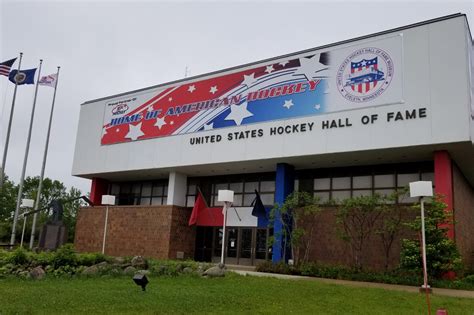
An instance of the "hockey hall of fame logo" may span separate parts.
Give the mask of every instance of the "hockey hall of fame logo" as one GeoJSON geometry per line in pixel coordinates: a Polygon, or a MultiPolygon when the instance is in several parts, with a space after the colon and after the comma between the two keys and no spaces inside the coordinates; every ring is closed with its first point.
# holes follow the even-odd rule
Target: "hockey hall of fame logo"
{"type": "Polygon", "coordinates": [[[360,103],[366,102],[376,98],[388,89],[393,77],[394,71],[394,66],[391,57],[384,51],[378,48],[368,47],[355,51],[346,58],[338,69],[336,78],[338,90],[344,98],[350,101],[360,103]]]}

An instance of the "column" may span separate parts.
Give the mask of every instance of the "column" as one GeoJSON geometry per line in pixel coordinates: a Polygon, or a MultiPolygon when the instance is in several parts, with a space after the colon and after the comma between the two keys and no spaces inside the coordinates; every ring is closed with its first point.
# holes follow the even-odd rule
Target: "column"
{"type": "MultiPolygon", "coordinates": [[[[278,163],[276,170],[275,195],[275,203],[281,204],[285,201],[286,197],[293,192],[294,188],[294,166],[284,163],[278,163]]],[[[287,250],[287,257],[283,257],[284,252],[283,247],[282,229],[283,227],[280,219],[282,214],[278,213],[279,212],[275,213],[274,234],[275,240],[272,251],[273,255],[272,262],[277,263],[281,261],[286,261],[290,253],[288,248],[287,250]]]]}
{"type": "Polygon", "coordinates": [[[92,179],[90,195],[90,199],[94,205],[101,205],[101,202],[102,196],[107,194],[108,192],[108,181],[104,179],[94,177],[92,179]]]}
{"type": "Polygon", "coordinates": [[[182,207],[186,206],[187,179],[187,175],[176,172],[171,172],[169,176],[168,191],[167,201],[167,205],[173,205],[182,207]]]}
{"type": "MultiPolygon", "coordinates": [[[[454,215],[453,210],[453,187],[452,168],[452,164],[450,156],[447,151],[434,151],[434,171],[435,193],[440,194],[444,196],[444,201],[447,205],[445,211],[451,213],[449,214],[454,215]]],[[[447,235],[450,239],[455,240],[455,235],[454,224],[447,224],[443,226],[448,228],[447,235]]]]}

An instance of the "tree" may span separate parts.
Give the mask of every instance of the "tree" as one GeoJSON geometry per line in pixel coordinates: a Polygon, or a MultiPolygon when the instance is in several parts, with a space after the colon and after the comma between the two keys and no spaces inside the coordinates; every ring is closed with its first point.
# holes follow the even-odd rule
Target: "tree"
{"type": "MultiPolygon", "coordinates": [[[[270,213],[270,221],[273,225],[276,219],[282,223],[282,231],[281,236],[283,240],[284,256],[285,258],[287,248],[290,248],[295,266],[308,261],[310,252],[314,224],[308,224],[303,226],[304,222],[313,222],[316,215],[320,212],[319,203],[319,198],[315,197],[311,194],[306,192],[301,192],[295,191],[286,198],[284,203],[280,205],[276,204],[270,213]]],[[[274,242],[274,238],[270,241],[274,242]]]]}
{"type": "Polygon", "coordinates": [[[375,233],[380,237],[384,250],[385,258],[384,267],[385,271],[388,271],[391,251],[393,244],[399,235],[401,230],[405,227],[403,223],[405,222],[404,215],[407,210],[407,206],[399,203],[399,200],[407,194],[408,189],[403,189],[381,198],[381,215],[375,233]]]}
{"type": "MultiPolygon", "coordinates": [[[[12,220],[16,205],[18,189],[20,187],[6,177],[4,184],[0,192],[0,242],[8,242],[12,227],[12,220]]],[[[72,186],[68,191],[64,184],[57,180],[53,180],[48,178],[44,178],[39,207],[40,209],[46,207],[55,199],[66,200],[78,197],[82,195],[80,191],[72,186]]],[[[75,223],[77,211],[83,203],[81,199],[64,205],[64,210],[63,221],[68,230],[68,241],[73,241],[74,237],[75,223]]],[[[26,177],[24,181],[23,192],[22,198],[28,198],[36,201],[39,180],[39,176],[33,177],[26,177]]],[[[38,214],[36,229],[36,236],[43,225],[48,221],[52,211],[49,209],[38,214]]],[[[26,232],[31,230],[32,220],[32,216],[27,218],[26,232]]],[[[17,239],[21,236],[22,227],[16,229],[17,239]]],[[[27,234],[29,240],[29,232],[27,234]]],[[[22,224],[22,219],[19,223],[22,224]]]]}
{"type": "Polygon", "coordinates": [[[358,197],[345,199],[338,208],[336,215],[336,221],[338,225],[339,236],[349,244],[354,267],[357,269],[362,269],[364,263],[362,254],[362,250],[366,247],[366,244],[369,239],[376,231],[376,224],[383,211],[383,197],[378,194],[374,194],[373,196],[360,196],[358,197]]]}
{"type": "MultiPolygon", "coordinates": [[[[452,215],[445,212],[447,206],[443,201],[443,196],[437,194],[431,201],[425,203],[425,227],[426,245],[427,267],[428,274],[433,277],[438,278],[442,277],[446,272],[453,271],[457,271],[462,269],[461,257],[453,240],[449,239],[446,234],[447,229],[445,225],[454,223],[452,215]]],[[[402,240],[401,261],[400,265],[405,270],[418,273],[422,272],[422,257],[420,252],[421,246],[420,237],[414,240],[408,239],[402,240]]],[[[412,230],[421,234],[421,216],[417,216],[415,220],[405,224],[412,230]]],[[[413,206],[414,210],[420,213],[420,204],[418,203],[413,206]]]]}

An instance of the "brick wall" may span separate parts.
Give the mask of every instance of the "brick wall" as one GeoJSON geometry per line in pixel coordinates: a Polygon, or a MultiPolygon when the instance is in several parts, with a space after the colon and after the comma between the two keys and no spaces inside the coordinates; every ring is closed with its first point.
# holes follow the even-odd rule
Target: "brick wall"
{"type": "Polygon", "coordinates": [[[470,268],[474,268],[474,189],[470,185],[462,174],[458,167],[454,165],[453,170],[454,203],[455,236],[456,243],[463,258],[463,261],[466,267],[470,268]]]}
{"type": "MultiPolygon", "coordinates": [[[[335,216],[337,209],[332,207],[322,208],[321,213],[316,216],[312,222],[305,222],[306,226],[314,226],[311,239],[311,248],[309,254],[309,260],[326,264],[335,265],[343,265],[352,266],[352,261],[351,250],[348,243],[340,239],[337,228],[336,217],[335,216]]],[[[380,236],[374,234],[368,239],[367,244],[362,253],[362,259],[363,263],[368,269],[377,270],[383,270],[385,266],[385,254],[380,236]]],[[[403,228],[400,234],[394,241],[390,252],[389,269],[393,269],[399,265],[400,258],[401,238],[409,238],[418,237],[414,233],[407,228],[403,228]]],[[[416,213],[408,209],[403,211],[403,215],[407,221],[415,217],[416,213]]]]}
{"type": "MultiPolygon", "coordinates": [[[[187,257],[193,257],[195,230],[186,224],[190,214],[190,209],[171,206],[114,206],[109,208],[105,253],[114,256],[130,256],[139,255],[161,259],[176,258],[176,251],[183,251],[187,257]]],[[[76,225],[75,248],[80,252],[101,252],[103,235],[106,207],[80,208],[76,225]]]]}

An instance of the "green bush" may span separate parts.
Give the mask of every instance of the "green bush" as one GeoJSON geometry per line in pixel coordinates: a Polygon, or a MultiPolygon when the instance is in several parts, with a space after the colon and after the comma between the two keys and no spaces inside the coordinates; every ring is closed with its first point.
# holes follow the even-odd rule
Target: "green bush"
{"type": "Polygon", "coordinates": [[[80,254],[77,254],[77,264],[81,266],[91,266],[107,260],[107,256],[101,253],[84,253],[80,254]]]}
{"type": "Polygon", "coordinates": [[[16,265],[24,265],[30,262],[31,258],[28,252],[24,249],[20,247],[16,249],[7,257],[6,262],[9,263],[16,265]]]}
{"type": "Polygon", "coordinates": [[[54,268],[57,269],[60,267],[65,266],[75,267],[77,264],[78,259],[72,244],[65,244],[55,251],[51,262],[54,268]]]}

